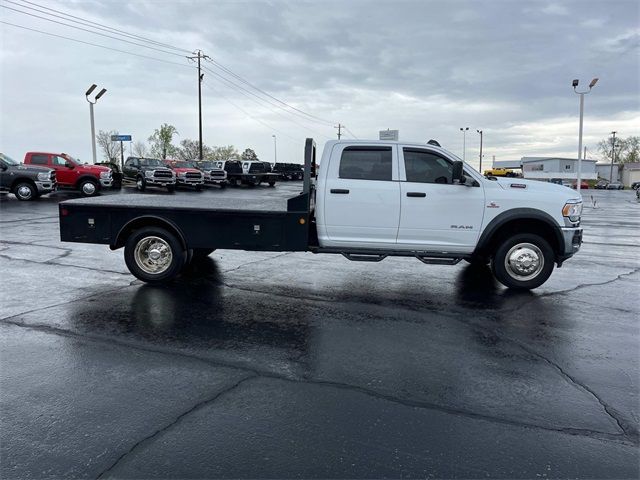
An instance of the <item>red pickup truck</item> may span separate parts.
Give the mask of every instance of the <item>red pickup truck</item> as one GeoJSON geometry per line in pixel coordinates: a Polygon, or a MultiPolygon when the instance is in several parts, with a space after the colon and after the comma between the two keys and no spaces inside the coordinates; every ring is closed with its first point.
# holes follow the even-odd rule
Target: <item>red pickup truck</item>
{"type": "Polygon", "coordinates": [[[26,152],[23,164],[48,167],[55,170],[58,188],[65,188],[79,191],[82,195],[87,197],[97,195],[101,188],[111,187],[112,181],[112,172],[110,168],[96,165],[82,164],[69,155],[62,153],[26,152]]]}

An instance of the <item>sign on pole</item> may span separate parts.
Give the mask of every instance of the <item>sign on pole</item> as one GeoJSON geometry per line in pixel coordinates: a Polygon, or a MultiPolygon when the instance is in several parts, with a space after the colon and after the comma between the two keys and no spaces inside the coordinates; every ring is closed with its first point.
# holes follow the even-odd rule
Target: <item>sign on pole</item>
{"type": "Polygon", "coordinates": [[[132,138],[131,135],[111,135],[111,141],[131,141],[132,138]]]}
{"type": "Polygon", "coordinates": [[[399,137],[399,130],[392,130],[386,129],[388,130],[379,131],[379,139],[381,140],[394,141],[398,141],[399,137]]]}

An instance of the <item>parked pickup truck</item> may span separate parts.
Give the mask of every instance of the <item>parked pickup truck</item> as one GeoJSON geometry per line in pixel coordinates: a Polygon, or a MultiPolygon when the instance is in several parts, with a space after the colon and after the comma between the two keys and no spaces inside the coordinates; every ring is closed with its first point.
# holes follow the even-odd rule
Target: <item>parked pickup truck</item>
{"type": "Polygon", "coordinates": [[[165,165],[176,173],[176,186],[194,187],[195,191],[200,191],[204,183],[204,176],[203,172],[196,168],[193,162],[178,160],[164,160],[165,165]]]}
{"type": "Polygon", "coordinates": [[[225,188],[228,182],[227,178],[227,174],[225,170],[216,167],[216,161],[208,161],[203,161],[194,162],[195,167],[202,171],[204,175],[204,180],[206,185],[217,185],[221,188],[225,188]]]}
{"type": "Polygon", "coordinates": [[[271,173],[265,162],[257,161],[246,161],[228,160],[226,161],[216,161],[216,167],[226,171],[229,184],[233,186],[246,185],[253,187],[257,186],[264,182],[271,187],[275,186],[279,174],[271,173]]]}
{"type": "Polygon", "coordinates": [[[69,155],[64,153],[26,152],[23,164],[46,167],[55,170],[56,174],[57,187],[79,191],[82,195],[87,197],[97,195],[101,188],[110,188],[112,184],[112,173],[110,168],[102,166],[96,165],[83,164],[69,155]]]}
{"type": "Polygon", "coordinates": [[[279,179],[284,180],[302,180],[304,175],[303,166],[299,164],[287,163],[277,163],[272,167],[272,172],[279,174],[279,179]]]}
{"type": "Polygon", "coordinates": [[[165,166],[161,159],[150,158],[128,157],[124,165],[122,173],[122,177],[123,183],[134,184],[139,191],[144,192],[147,187],[166,187],[169,192],[174,192],[176,184],[176,173],[171,169],[165,166]]]}
{"type": "Polygon", "coordinates": [[[464,259],[472,262],[489,263],[496,278],[508,288],[535,289],[547,280],[555,265],[559,266],[579,250],[582,239],[581,217],[582,198],[569,188],[547,183],[517,179],[486,178],[443,148],[427,144],[384,141],[333,140],[326,143],[315,183],[310,178],[316,150],[313,140],[307,139],[305,147],[305,174],[302,193],[286,200],[269,196],[241,202],[234,198],[214,197],[204,203],[187,197],[119,196],[69,200],[59,204],[61,241],[106,244],[112,249],[124,248],[125,261],[132,274],[145,282],[158,283],[175,279],[187,263],[219,249],[270,251],[310,251],[316,253],[340,254],[352,261],[379,261],[392,256],[412,256],[427,264],[455,264],[464,259]]]}
{"type": "Polygon", "coordinates": [[[41,195],[46,194],[55,190],[56,186],[56,180],[55,171],[46,167],[28,166],[20,163],[0,152],[0,192],[13,193],[19,201],[36,200],[41,195]]]}

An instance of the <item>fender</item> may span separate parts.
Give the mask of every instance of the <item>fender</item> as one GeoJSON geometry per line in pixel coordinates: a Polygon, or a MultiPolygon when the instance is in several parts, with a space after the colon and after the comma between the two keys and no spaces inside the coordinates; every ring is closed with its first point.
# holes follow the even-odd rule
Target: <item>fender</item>
{"type": "Polygon", "coordinates": [[[146,215],[141,217],[137,217],[127,222],[118,232],[113,243],[109,246],[111,250],[115,250],[125,245],[122,238],[125,233],[132,228],[134,224],[139,223],[145,226],[157,226],[169,229],[175,234],[182,245],[186,250],[187,244],[184,236],[180,229],[171,220],[153,215],[146,215]]]}
{"type": "Polygon", "coordinates": [[[73,187],[78,188],[81,182],[85,180],[90,180],[97,184],[97,189],[100,190],[101,186],[99,178],[95,177],[94,175],[88,174],[84,173],[86,174],[82,174],[75,182],[73,187]]]}
{"type": "Polygon", "coordinates": [[[497,216],[486,226],[481,235],[476,246],[474,253],[484,252],[489,245],[494,234],[504,225],[511,221],[518,220],[535,220],[542,221],[550,227],[554,233],[557,243],[559,252],[564,251],[564,240],[560,227],[551,215],[541,210],[530,208],[514,208],[501,213],[497,216]]]}

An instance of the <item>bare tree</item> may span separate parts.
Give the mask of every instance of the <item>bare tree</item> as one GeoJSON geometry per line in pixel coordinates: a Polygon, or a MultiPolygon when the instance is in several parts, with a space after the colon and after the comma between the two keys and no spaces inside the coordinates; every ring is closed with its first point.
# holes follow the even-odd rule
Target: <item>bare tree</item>
{"type": "Polygon", "coordinates": [[[106,161],[117,162],[117,160],[120,155],[120,146],[119,142],[110,140],[112,135],[118,135],[118,131],[104,131],[100,130],[96,136],[96,140],[101,150],[104,155],[106,161]]]}
{"type": "Polygon", "coordinates": [[[208,155],[204,155],[207,159],[216,160],[240,160],[240,155],[237,149],[233,145],[223,147],[213,147],[208,155]]]}
{"type": "Polygon", "coordinates": [[[147,144],[142,141],[137,141],[133,143],[132,148],[133,155],[137,157],[146,157],[148,152],[147,144]]]}
{"type": "MultiPolygon", "coordinates": [[[[180,142],[180,146],[177,150],[178,157],[183,160],[193,160],[198,159],[199,155],[199,141],[189,139],[185,139],[180,142]]],[[[212,149],[206,145],[203,144],[203,158],[208,159],[211,155],[212,149]]]]}

